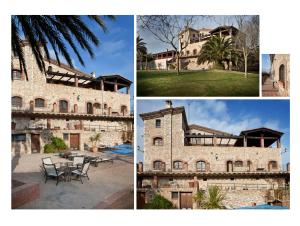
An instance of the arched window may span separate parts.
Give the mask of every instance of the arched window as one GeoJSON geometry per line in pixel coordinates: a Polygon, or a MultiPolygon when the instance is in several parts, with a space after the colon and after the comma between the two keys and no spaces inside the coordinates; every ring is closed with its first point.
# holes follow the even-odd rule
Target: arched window
{"type": "Polygon", "coordinates": [[[108,104],[104,103],[104,109],[107,109],[107,105],[108,104]]]}
{"type": "Polygon", "coordinates": [[[153,163],[153,169],[156,170],[162,170],[163,168],[163,162],[159,160],[155,161],[153,163]]]}
{"type": "Polygon", "coordinates": [[[227,172],[232,172],[233,170],[233,162],[231,161],[227,161],[226,166],[227,172]]]}
{"type": "Polygon", "coordinates": [[[163,139],[160,137],[155,137],[153,140],[153,145],[156,146],[162,146],[163,144],[163,139]]]}
{"type": "Polygon", "coordinates": [[[173,169],[178,170],[182,170],[183,168],[183,162],[181,161],[174,161],[173,164],[173,169]]]}
{"type": "Polygon", "coordinates": [[[52,66],[48,66],[48,71],[51,72],[52,72],[52,66]]]}
{"type": "Polygon", "coordinates": [[[282,65],[280,65],[279,70],[279,81],[282,82],[283,86],[285,86],[285,67],[282,63],[282,65]]]}
{"type": "Polygon", "coordinates": [[[197,161],[196,166],[196,170],[198,171],[205,172],[206,170],[206,162],[204,161],[197,161]]]}
{"type": "Polygon", "coordinates": [[[278,166],[277,161],[269,161],[268,166],[268,170],[270,171],[279,169],[278,168],[278,166]]]}
{"type": "Polygon", "coordinates": [[[243,167],[243,161],[237,160],[239,161],[235,161],[234,166],[237,167],[243,167]]]}
{"type": "Polygon", "coordinates": [[[87,105],[87,114],[93,114],[93,107],[92,103],[88,102],[87,105]]]}
{"type": "Polygon", "coordinates": [[[37,108],[41,108],[45,107],[45,100],[41,98],[36,98],[35,101],[35,107],[37,108]]]}
{"type": "Polygon", "coordinates": [[[94,105],[93,105],[95,109],[101,109],[101,104],[99,103],[94,103],[94,105]]]}
{"type": "Polygon", "coordinates": [[[121,113],[123,116],[127,114],[127,106],[123,105],[121,107],[121,113]]]}
{"type": "Polygon", "coordinates": [[[195,48],[193,51],[193,55],[196,55],[197,54],[197,50],[195,48]]]}
{"type": "Polygon", "coordinates": [[[21,80],[22,78],[22,74],[20,70],[14,69],[12,71],[12,79],[15,80],[21,80]]]}
{"type": "Polygon", "coordinates": [[[60,100],[59,103],[59,112],[62,113],[67,113],[68,111],[68,102],[65,100],[60,100]]]}
{"type": "Polygon", "coordinates": [[[13,96],[12,99],[12,105],[13,107],[17,107],[21,108],[22,106],[22,98],[17,96],[13,96]]]}

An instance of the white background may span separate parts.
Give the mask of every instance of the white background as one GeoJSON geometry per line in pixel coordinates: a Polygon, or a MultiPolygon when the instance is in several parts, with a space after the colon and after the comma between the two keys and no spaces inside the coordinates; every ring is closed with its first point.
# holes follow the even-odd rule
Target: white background
{"type": "MultiPolygon", "coordinates": [[[[106,1],[91,0],[1,0],[1,18],[0,51],[1,55],[0,88],[0,114],[0,207],[1,225],[79,225],[175,225],[209,225],[213,226],[222,225],[238,226],[245,225],[259,226],[264,225],[299,225],[299,221],[300,185],[298,173],[300,164],[296,165],[300,159],[299,118],[300,90],[299,71],[300,61],[299,34],[300,8],[296,0],[287,0],[283,1],[273,0],[138,0],[112,0],[106,1]],[[208,210],[196,210],[192,211],[184,210],[162,210],[158,211],[140,210],[11,210],[10,206],[11,200],[11,174],[10,127],[10,87],[11,79],[10,62],[11,58],[10,47],[10,18],[12,14],[99,14],[103,15],[110,14],[136,14],[191,14],[196,15],[219,14],[223,15],[244,14],[259,14],[261,23],[260,44],[261,53],[289,53],[291,60],[291,138],[290,142],[291,164],[291,209],[285,211],[263,210],[241,210],[237,211],[223,210],[216,211],[208,210]]],[[[276,114],[276,108],[273,113],[276,114]]]]}

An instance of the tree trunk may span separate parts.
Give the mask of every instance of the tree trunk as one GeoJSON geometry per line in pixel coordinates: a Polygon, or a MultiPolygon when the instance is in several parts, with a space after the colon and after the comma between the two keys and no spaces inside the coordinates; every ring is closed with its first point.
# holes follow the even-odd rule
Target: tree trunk
{"type": "Polygon", "coordinates": [[[142,63],[142,56],[140,59],[140,70],[143,70],[142,63]]]}
{"type": "Polygon", "coordinates": [[[247,55],[245,48],[243,52],[244,56],[244,75],[246,79],[247,77],[247,72],[248,74],[247,69],[247,63],[248,53],[247,55]]]}
{"type": "Polygon", "coordinates": [[[180,68],[179,61],[179,55],[177,52],[176,59],[177,64],[176,62],[177,66],[177,75],[179,75],[180,70],[179,66],[180,68]]]}

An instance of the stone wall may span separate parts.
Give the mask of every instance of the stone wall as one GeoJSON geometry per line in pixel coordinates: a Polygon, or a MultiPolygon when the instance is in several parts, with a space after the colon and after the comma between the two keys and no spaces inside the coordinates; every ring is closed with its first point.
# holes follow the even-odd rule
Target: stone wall
{"type": "Polygon", "coordinates": [[[276,161],[278,166],[277,171],[281,170],[281,161],[280,148],[243,147],[228,146],[184,146],[184,135],[182,114],[168,114],[163,117],[157,119],[161,119],[161,128],[155,128],[155,119],[144,120],[144,171],[153,170],[153,161],[160,160],[166,163],[166,171],[172,171],[172,162],[178,160],[188,164],[188,168],[182,170],[192,171],[196,171],[196,162],[201,160],[209,163],[209,171],[215,172],[216,171],[227,171],[227,161],[243,161],[243,165],[246,166],[247,161],[251,161],[251,165],[250,170],[255,172],[257,168],[261,168],[267,171],[268,169],[268,163],[271,161],[276,161]],[[163,146],[153,146],[153,137],[159,137],[163,138],[163,146]]]}
{"type": "Polygon", "coordinates": [[[289,54],[275,54],[271,67],[271,75],[274,81],[277,81],[278,86],[280,94],[283,96],[289,96],[290,84],[290,59],[289,54]],[[284,68],[284,75],[285,73],[284,86],[282,82],[279,82],[280,78],[280,68],[283,64],[284,68]]]}

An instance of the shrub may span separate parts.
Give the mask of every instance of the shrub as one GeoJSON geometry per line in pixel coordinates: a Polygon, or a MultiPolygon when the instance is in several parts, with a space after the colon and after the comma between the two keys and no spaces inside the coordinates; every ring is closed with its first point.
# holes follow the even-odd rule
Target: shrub
{"type": "Polygon", "coordinates": [[[60,138],[56,137],[52,137],[51,140],[52,142],[51,143],[55,148],[57,150],[63,150],[67,149],[67,145],[65,144],[64,140],[63,140],[60,138]]]}
{"type": "Polygon", "coordinates": [[[145,209],[172,209],[173,207],[173,206],[172,202],[160,195],[156,194],[150,202],[145,205],[145,209]]]}
{"type": "Polygon", "coordinates": [[[49,144],[45,144],[44,147],[44,153],[54,153],[56,150],[55,146],[51,143],[49,144]]]}

